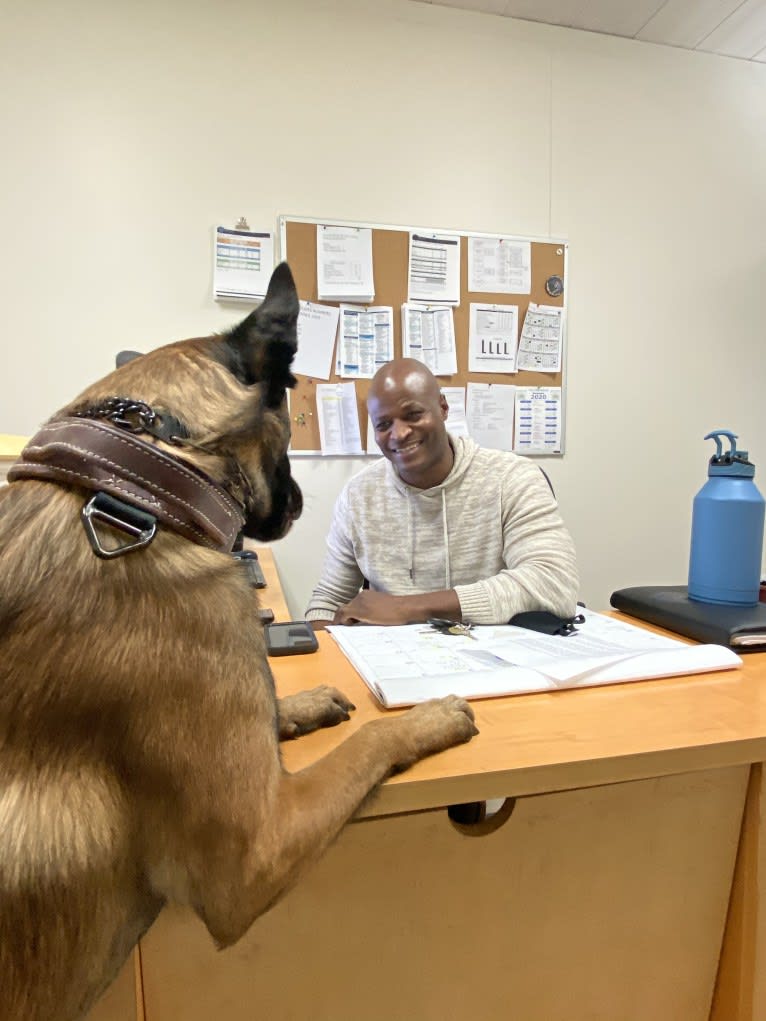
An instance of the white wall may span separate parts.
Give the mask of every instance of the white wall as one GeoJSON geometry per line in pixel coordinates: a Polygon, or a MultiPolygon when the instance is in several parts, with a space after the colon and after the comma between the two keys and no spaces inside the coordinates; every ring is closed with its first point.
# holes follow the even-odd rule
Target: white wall
{"type": "MultiPolygon", "coordinates": [[[[116,352],[221,329],[238,314],[211,301],[211,227],[246,215],[252,227],[275,227],[278,213],[569,238],[567,453],[545,463],[578,547],[583,596],[590,606],[605,607],[612,589],[631,584],[685,582],[692,497],[703,481],[712,445],[701,440],[711,427],[732,427],[766,473],[766,432],[760,298],[766,260],[766,68],[734,60],[398,0],[246,0],[138,2],[128,5],[40,0],[35,4],[3,4],[0,46],[0,209],[6,242],[0,253],[3,329],[0,431],[26,435],[93,378],[109,370],[116,352]]],[[[296,460],[294,470],[306,496],[306,514],[275,551],[292,612],[299,616],[319,567],[333,498],[361,459],[296,460]]]]}

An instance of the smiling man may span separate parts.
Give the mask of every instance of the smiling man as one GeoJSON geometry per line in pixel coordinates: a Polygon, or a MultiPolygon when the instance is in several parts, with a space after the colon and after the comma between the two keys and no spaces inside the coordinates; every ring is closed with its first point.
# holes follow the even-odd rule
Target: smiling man
{"type": "Polygon", "coordinates": [[[377,443],[385,458],[364,469],[346,484],[335,505],[321,578],[311,598],[305,617],[316,626],[328,623],[403,624],[440,617],[480,624],[506,623],[517,612],[542,609],[571,617],[575,612],[578,581],[574,547],[544,475],[532,461],[509,452],[480,448],[471,439],[449,436],[446,425],[448,406],[435,377],[420,361],[400,358],[382,366],[371,382],[367,404],[377,443]]]}

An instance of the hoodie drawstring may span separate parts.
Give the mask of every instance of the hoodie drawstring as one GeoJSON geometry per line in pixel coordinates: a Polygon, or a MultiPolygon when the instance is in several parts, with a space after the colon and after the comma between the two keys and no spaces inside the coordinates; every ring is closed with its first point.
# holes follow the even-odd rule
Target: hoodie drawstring
{"type": "Polygon", "coordinates": [[[451,589],[451,579],[450,558],[449,541],[447,523],[446,493],[444,489],[441,491],[442,505],[443,538],[445,555],[445,590],[451,589]]]}
{"type": "Polygon", "coordinates": [[[410,493],[407,489],[406,493],[407,501],[407,543],[409,551],[409,575],[411,582],[414,578],[414,570],[415,552],[414,548],[415,542],[413,531],[412,508],[411,500],[412,498],[410,493]]]}

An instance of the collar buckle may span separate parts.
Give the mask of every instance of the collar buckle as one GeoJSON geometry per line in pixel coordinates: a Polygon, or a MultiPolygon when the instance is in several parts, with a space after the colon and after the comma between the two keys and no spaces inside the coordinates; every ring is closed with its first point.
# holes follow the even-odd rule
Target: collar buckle
{"type": "Polygon", "coordinates": [[[157,517],[120,500],[104,492],[98,492],[84,505],[81,516],[86,535],[94,552],[102,559],[111,559],[147,546],[154,539],[157,529],[157,517]],[[115,547],[106,547],[96,529],[97,522],[115,531],[128,535],[133,539],[115,547]]]}

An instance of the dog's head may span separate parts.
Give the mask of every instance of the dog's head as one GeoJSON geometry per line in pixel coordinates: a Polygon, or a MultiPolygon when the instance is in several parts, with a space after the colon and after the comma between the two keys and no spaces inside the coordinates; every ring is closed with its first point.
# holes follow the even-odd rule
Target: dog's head
{"type": "Polygon", "coordinates": [[[286,389],[296,384],[290,366],[297,348],[298,297],[290,269],[284,262],[274,270],[264,302],[235,327],[224,334],[173,343],[134,358],[85,391],[59,415],[96,413],[109,398],[124,397],[145,403],[161,416],[171,416],[181,425],[182,445],[166,445],[165,450],[197,467],[229,491],[244,509],[246,536],[267,542],[282,536],[302,511],[302,495],[292,477],[287,452],[290,436],[286,389]]]}

